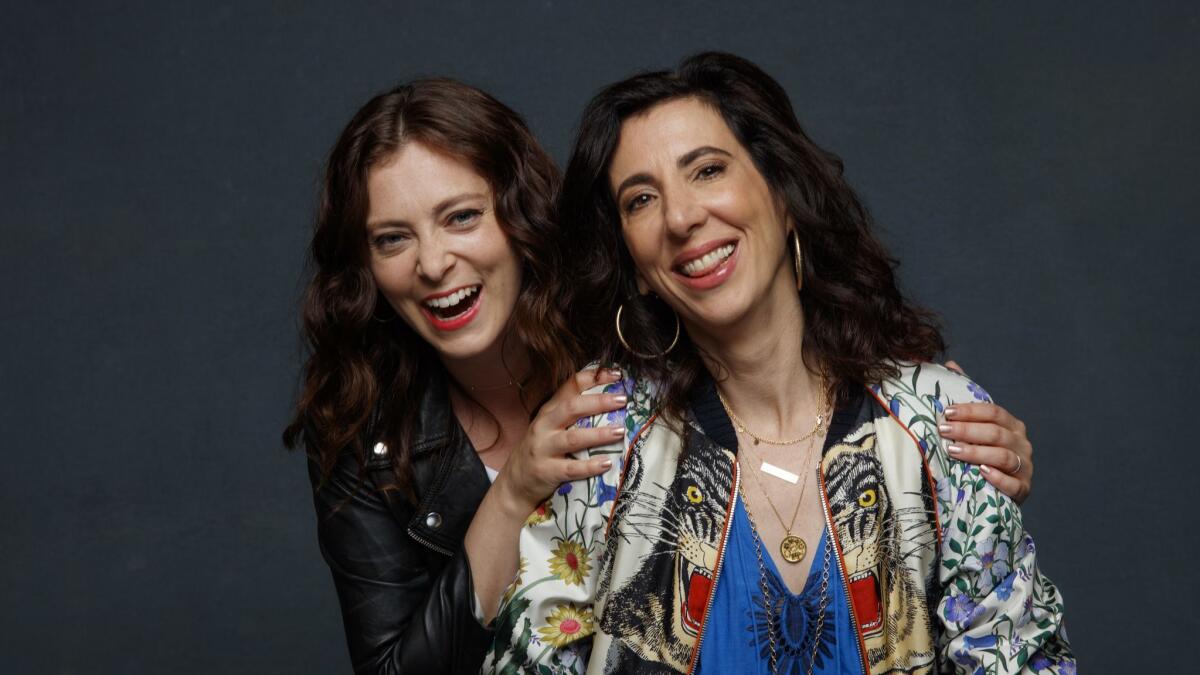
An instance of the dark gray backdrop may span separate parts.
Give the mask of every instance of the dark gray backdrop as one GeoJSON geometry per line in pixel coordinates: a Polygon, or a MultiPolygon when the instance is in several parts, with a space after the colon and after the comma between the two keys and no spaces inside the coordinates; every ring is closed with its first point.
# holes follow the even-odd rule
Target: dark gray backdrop
{"type": "Polygon", "coordinates": [[[1198,634],[1194,574],[1197,467],[1190,428],[1195,357],[1200,141],[1200,10],[1194,2],[1081,3],[1075,8],[1006,3],[691,3],[606,3],[603,12],[549,1],[404,7],[400,3],[106,4],[110,7],[5,6],[0,24],[0,289],[0,439],[0,671],[7,673],[319,673],[348,671],[333,587],[319,557],[303,460],[279,446],[300,362],[294,309],[321,161],[342,125],[368,96],[406,77],[445,73],[488,89],[523,113],[557,159],[565,158],[579,110],[598,86],[644,68],[663,67],[700,48],[722,48],[753,58],[785,84],[812,136],[840,154],[899,258],[905,288],[945,316],[954,357],[1029,424],[1036,449],[1037,487],[1024,513],[1040,544],[1041,564],[1065,592],[1072,640],[1088,673],[1164,672],[1194,661],[1187,650],[1198,634]]]}

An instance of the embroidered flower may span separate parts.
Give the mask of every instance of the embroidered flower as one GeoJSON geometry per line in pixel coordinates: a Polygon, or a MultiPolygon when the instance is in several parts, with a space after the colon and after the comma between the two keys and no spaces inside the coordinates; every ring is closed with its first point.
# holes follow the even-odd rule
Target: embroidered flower
{"type": "Polygon", "coordinates": [[[900,413],[900,401],[898,397],[893,397],[889,402],[889,409],[892,415],[898,417],[900,413]]]}
{"type": "Polygon", "coordinates": [[[557,606],[546,619],[547,626],[537,628],[541,639],[555,648],[561,648],[574,641],[592,634],[594,630],[594,622],[591,610],[586,608],[580,610],[572,604],[557,606]]]}
{"type": "Polygon", "coordinates": [[[560,540],[548,562],[551,572],[556,575],[567,585],[582,585],[584,578],[590,570],[587,551],[583,546],[575,542],[567,540],[560,540]]]}
{"type": "Polygon", "coordinates": [[[975,604],[967,594],[960,594],[951,597],[946,603],[946,615],[949,620],[961,625],[966,625],[971,623],[985,610],[975,604]]]}
{"type": "Polygon", "coordinates": [[[977,661],[971,653],[965,649],[959,649],[954,654],[954,661],[960,665],[967,667],[975,665],[977,661]]]}
{"type": "Polygon", "coordinates": [[[981,580],[987,588],[993,588],[1004,580],[1011,572],[1008,561],[1009,551],[1008,544],[991,537],[981,541],[978,549],[979,567],[984,576],[981,580]]]}
{"type": "Polygon", "coordinates": [[[559,495],[565,496],[571,492],[573,488],[573,483],[568,482],[561,485],[556,492],[559,495]]]}
{"type": "Polygon", "coordinates": [[[535,526],[548,521],[553,518],[554,512],[549,499],[538,506],[528,517],[525,522],[525,526],[530,527],[535,526]]]}
{"type": "Polygon", "coordinates": [[[952,503],[955,505],[961,503],[965,496],[965,489],[955,485],[953,481],[947,477],[943,477],[938,480],[937,485],[938,499],[945,503],[952,503]]]}
{"type": "Polygon", "coordinates": [[[987,392],[980,386],[974,382],[970,381],[967,383],[968,389],[976,400],[987,402],[991,402],[991,399],[987,392]]]}
{"type": "Polygon", "coordinates": [[[1018,573],[1012,572],[1006,577],[1002,583],[995,587],[995,593],[1000,600],[1005,601],[1009,599],[1012,593],[1014,582],[1018,573]]]}
{"type": "Polygon", "coordinates": [[[989,649],[995,647],[997,643],[997,637],[994,635],[988,635],[976,638],[968,636],[964,636],[964,642],[967,647],[971,649],[989,649]]]}
{"type": "Polygon", "coordinates": [[[598,506],[614,500],[616,495],[616,486],[605,483],[602,476],[597,478],[596,491],[596,500],[598,506]]]}

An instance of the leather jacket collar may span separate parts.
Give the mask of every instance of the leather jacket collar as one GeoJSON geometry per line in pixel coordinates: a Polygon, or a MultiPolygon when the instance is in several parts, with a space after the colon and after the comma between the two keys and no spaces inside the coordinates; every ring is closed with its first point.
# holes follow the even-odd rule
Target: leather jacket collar
{"type": "Polygon", "coordinates": [[[418,404],[420,411],[414,432],[412,454],[413,487],[419,503],[414,512],[410,504],[393,503],[393,511],[405,522],[408,535],[424,546],[445,555],[451,555],[460,548],[467,529],[490,483],[482,462],[452,412],[446,374],[441,373],[432,377],[418,404]]]}

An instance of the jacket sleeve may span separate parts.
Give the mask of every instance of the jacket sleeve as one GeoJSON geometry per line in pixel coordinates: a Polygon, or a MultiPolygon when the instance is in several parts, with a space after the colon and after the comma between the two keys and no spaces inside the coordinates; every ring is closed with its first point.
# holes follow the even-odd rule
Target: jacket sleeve
{"type": "Polygon", "coordinates": [[[357,462],[351,454],[345,453],[326,482],[319,481],[319,469],[310,461],[309,469],[318,521],[318,537],[322,554],[331,570],[340,604],[347,641],[355,674],[448,673],[477,673],[491,635],[474,617],[474,594],[469,562],[461,547],[439,571],[431,570],[428,560],[434,554],[409,537],[403,519],[393,511],[370,477],[360,478],[357,462]]]}
{"type": "MultiPolygon", "coordinates": [[[[1063,598],[1057,587],[1038,569],[1034,539],[1024,530],[1018,505],[985,480],[977,467],[951,458],[936,427],[937,416],[952,404],[992,400],[981,386],[964,377],[928,363],[916,367],[911,382],[917,409],[911,429],[926,449],[928,465],[936,484],[937,511],[942,534],[936,580],[942,592],[935,614],[941,627],[937,643],[942,667],[957,673],[1033,673],[1074,675],[1077,666],[1065,632],[1063,598]]],[[[903,383],[891,391],[897,394],[903,383]]]]}

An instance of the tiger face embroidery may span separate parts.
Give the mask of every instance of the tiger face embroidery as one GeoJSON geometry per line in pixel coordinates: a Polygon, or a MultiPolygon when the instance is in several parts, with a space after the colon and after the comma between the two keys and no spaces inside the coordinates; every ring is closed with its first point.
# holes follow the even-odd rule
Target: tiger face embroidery
{"type": "MultiPolygon", "coordinates": [[[[732,455],[723,449],[712,446],[727,461],[711,462],[713,454],[693,451],[683,453],[670,484],[664,485],[650,481],[644,461],[668,461],[663,457],[644,458],[636,454],[631,459],[625,493],[631,499],[618,503],[608,541],[610,548],[628,536],[652,541],[651,550],[632,575],[622,580],[607,579],[602,572],[601,585],[614,587],[604,607],[600,626],[615,639],[607,659],[606,672],[626,672],[639,659],[676,671],[686,670],[707,609],[718,562],[720,540],[732,490],[732,455]]],[[[640,664],[638,672],[644,672],[647,664],[640,664]]]]}
{"type": "Polygon", "coordinates": [[[826,451],[822,464],[831,515],[843,556],[848,587],[872,672],[902,672],[923,671],[933,662],[934,648],[930,641],[929,616],[924,588],[905,565],[901,538],[906,530],[905,523],[915,518],[926,519],[926,513],[911,513],[895,508],[886,486],[882,466],[875,452],[876,438],[873,424],[868,422],[826,451]]]}

